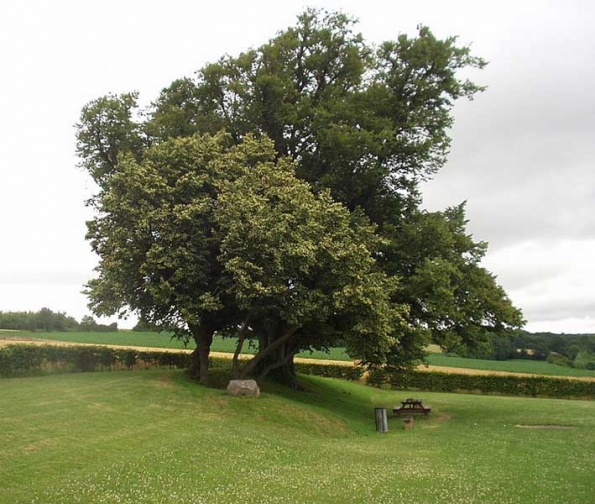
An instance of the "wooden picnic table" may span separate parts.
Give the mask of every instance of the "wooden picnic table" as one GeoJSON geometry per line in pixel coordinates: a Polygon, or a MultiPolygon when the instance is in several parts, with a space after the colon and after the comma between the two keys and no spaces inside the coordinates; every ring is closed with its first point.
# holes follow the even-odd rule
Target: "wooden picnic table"
{"type": "Polygon", "coordinates": [[[393,409],[393,413],[400,415],[404,413],[410,414],[411,413],[422,413],[427,416],[431,411],[431,406],[424,406],[421,399],[409,398],[401,401],[401,406],[397,406],[393,409]]]}

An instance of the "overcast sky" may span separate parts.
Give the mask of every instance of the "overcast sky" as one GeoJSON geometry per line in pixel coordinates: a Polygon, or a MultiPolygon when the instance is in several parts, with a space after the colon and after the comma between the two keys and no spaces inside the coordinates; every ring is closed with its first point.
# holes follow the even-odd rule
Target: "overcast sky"
{"type": "MultiPolygon", "coordinates": [[[[399,33],[413,34],[419,22],[429,26],[439,38],[458,34],[460,43],[471,44],[475,54],[489,61],[488,68],[469,77],[489,88],[472,102],[456,103],[452,147],[448,164],[424,189],[425,207],[435,211],[467,200],[470,233],[491,245],[484,263],[523,311],[530,331],[595,332],[595,75],[595,38],[592,33],[595,8],[589,0],[527,1],[309,1],[95,0],[2,0],[0,12],[0,311],[37,310],[45,306],[80,318],[88,312],[82,289],[97,262],[84,238],[86,221],[91,215],[82,202],[95,190],[88,176],[76,167],[74,126],[85,103],[104,94],[138,90],[147,104],[173,79],[191,75],[205,63],[262,44],[280,30],[294,24],[296,15],[307,6],[339,9],[360,19],[359,29],[368,41],[378,42],[396,38],[399,33]]],[[[128,328],[134,321],[118,323],[128,328]]]]}

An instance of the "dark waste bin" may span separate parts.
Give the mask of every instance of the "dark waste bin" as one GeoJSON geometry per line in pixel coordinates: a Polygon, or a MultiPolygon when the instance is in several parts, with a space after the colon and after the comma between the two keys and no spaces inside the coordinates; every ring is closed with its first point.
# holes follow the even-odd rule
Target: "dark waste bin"
{"type": "Polygon", "coordinates": [[[388,432],[388,425],[387,412],[386,408],[375,408],[374,413],[375,411],[376,428],[377,432],[385,433],[388,432]]]}

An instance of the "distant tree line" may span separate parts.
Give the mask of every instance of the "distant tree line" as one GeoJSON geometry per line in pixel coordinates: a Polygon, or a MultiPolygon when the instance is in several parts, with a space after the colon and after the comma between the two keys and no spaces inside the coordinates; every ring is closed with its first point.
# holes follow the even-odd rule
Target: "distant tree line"
{"type": "Polygon", "coordinates": [[[84,316],[80,323],[74,318],[63,312],[54,312],[48,308],[43,308],[36,312],[31,311],[9,312],[0,311],[0,329],[17,330],[27,331],[66,332],[82,331],[87,332],[118,332],[117,322],[107,325],[97,323],[92,316],[84,316]]]}
{"type": "Polygon", "coordinates": [[[561,365],[585,369],[595,369],[595,334],[557,334],[548,332],[532,333],[522,330],[514,332],[503,333],[491,332],[487,334],[483,345],[474,348],[462,347],[456,348],[453,353],[465,357],[493,360],[528,359],[546,361],[561,365]]]}
{"type": "Polygon", "coordinates": [[[117,332],[118,330],[117,324],[116,322],[109,324],[100,324],[96,322],[92,316],[84,316],[81,321],[78,329],[79,331],[98,332],[117,332]]]}

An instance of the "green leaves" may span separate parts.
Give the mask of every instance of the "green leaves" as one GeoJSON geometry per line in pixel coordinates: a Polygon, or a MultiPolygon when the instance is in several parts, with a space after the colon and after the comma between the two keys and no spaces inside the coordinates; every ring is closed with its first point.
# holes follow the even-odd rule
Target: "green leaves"
{"type": "Polygon", "coordinates": [[[463,204],[440,212],[416,212],[396,231],[392,232],[394,239],[385,250],[388,270],[403,277],[403,288],[398,298],[411,307],[410,317],[412,324],[429,330],[435,342],[450,350],[460,345],[471,346],[480,346],[488,330],[516,329],[523,325],[522,313],[513,306],[503,289],[497,284],[494,276],[481,266],[481,261],[486,251],[486,243],[474,241],[466,232],[465,208],[463,204]]]}
{"type": "MultiPolygon", "coordinates": [[[[94,249],[100,257],[99,277],[89,283],[89,294],[94,310],[109,314],[124,305],[138,311],[144,319],[159,326],[170,325],[182,332],[187,332],[189,322],[200,321],[204,315],[225,311],[219,293],[218,241],[214,234],[215,225],[213,211],[223,180],[237,176],[251,161],[247,147],[228,149],[230,143],[228,135],[221,134],[215,137],[203,136],[177,139],[154,146],[146,151],[143,163],[129,157],[120,163],[118,171],[108,179],[99,207],[99,216],[90,223],[88,236],[94,249]]],[[[262,155],[262,150],[254,152],[256,156],[262,155]]]]}
{"type": "Polygon", "coordinates": [[[82,160],[81,165],[88,170],[96,183],[102,188],[106,181],[116,170],[123,156],[130,155],[140,159],[144,145],[142,129],[136,121],[134,116],[137,111],[137,92],[119,95],[108,95],[95,100],[83,107],[81,114],[80,121],[77,125],[77,154],[82,160]]]}
{"type": "Polygon", "coordinates": [[[372,256],[378,242],[373,226],[361,221],[356,221],[346,208],[334,202],[327,191],[315,196],[307,184],[295,177],[291,164],[285,161],[274,167],[264,164],[224,186],[215,212],[222,233],[221,258],[225,269],[233,278],[231,289],[250,320],[257,321],[271,316],[278,317],[282,324],[302,330],[295,338],[307,333],[302,345],[320,348],[339,336],[348,341],[349,348],[362,359],[379,359],[405,324],[399,316],[405,310],[391,303],[391,296],[396,288],[396,280],[388,278],[379,271],[372,256]]]}

